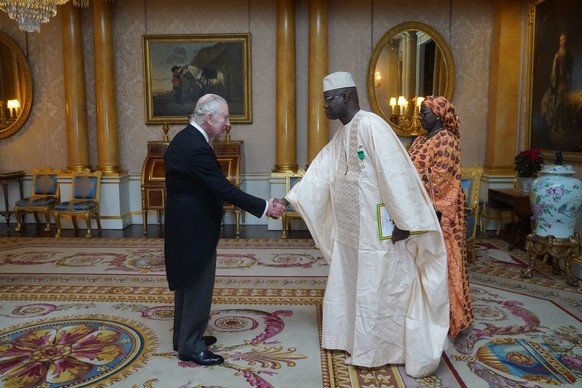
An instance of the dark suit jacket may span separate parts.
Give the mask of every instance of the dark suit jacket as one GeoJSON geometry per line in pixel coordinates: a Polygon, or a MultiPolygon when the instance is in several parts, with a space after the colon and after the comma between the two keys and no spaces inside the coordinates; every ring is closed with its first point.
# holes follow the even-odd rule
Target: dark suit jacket
{"type": "Polygon", "coordinates": [[[166,188],[167,192],[165,222],[165,260],[167,279],[171,290],[188,286],[197,280],[199,269],[213,257],[219,240],[223,210],[223,202],[226,201],[258,217],[262,217],[266,204],[265,200],[248,194],[231,184],[223,174],[214,152],[201,133],[193,125],[189,125],[176,135],[169,145],[164,156],[166,175],[166,188]]]}

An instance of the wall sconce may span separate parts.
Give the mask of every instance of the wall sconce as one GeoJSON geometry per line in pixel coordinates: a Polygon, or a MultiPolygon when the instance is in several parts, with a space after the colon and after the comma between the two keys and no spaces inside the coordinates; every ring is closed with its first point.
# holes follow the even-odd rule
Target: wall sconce
{"type": "Polygon", "coordinates": [[[16,118],[17,114],[16,115],[17,111],[20,107],[19,101],[16,99],[12,99],[7,101],[7,108],[9,109],[10,113],[10,118],[12,119],[16,118]]]}
{"type": "Polygon", "coordinates": [[[376,88],[381,86],[382,78],[382,74],[378,71],[376,71],[374,77],[374,85],[376,88]]]}

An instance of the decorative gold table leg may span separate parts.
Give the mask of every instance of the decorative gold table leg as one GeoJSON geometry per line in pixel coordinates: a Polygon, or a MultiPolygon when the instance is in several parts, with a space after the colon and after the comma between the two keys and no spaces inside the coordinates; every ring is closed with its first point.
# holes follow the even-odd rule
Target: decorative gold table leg
{"type": "Polygon", "coordinates": [[[568,238],[557,238],[553,236],[540,236],[533,234],[529,234],[526,238],[525,249],[528,259],[528,268],[521,273],[521,278],[530,278],[532,277],[538,255],[544,255],[544,261],[548,256],[552,256],[552,272],[557,275],[561,273],[560,260],[564,258],[564,267],[566,283],[573,287],[578,287],[579,281],[573,277],[571,270],[572,263],[578,255],[579,251],[579,235],[575,233],[568,238]]]}

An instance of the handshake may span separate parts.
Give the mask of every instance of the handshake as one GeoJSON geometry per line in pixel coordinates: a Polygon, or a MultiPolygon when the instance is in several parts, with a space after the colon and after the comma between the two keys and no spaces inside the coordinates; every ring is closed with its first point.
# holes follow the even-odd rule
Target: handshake
{"type": "Polygon", "coordinates": [[[286,208],[290,203],[284,198],[281,199],[277,198],[272,198],[268,200],[267,216],[276,219],[280,218],[285,212],[286,208]]]}

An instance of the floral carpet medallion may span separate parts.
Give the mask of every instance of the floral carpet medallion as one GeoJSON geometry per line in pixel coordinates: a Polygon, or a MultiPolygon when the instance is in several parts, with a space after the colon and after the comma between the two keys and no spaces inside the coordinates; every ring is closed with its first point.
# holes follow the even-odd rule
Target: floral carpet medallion
{"type": "Polygon", "coordinates": [[[0,243],[0,387],[100,387],[157,388],[174,387],[275,388],[471,387],[582,387],[582,288],[568,287],[562,275],[553,275],[551,265],[540,262],[530,280],[519,276],[527,261],[524,251],[508,251],[508,244],[498,240],[483,240],[476,243],[476,259],[468,266],[476,322],[452,343],[445,352],[438,370],[431,376],[415,379],[406,375],[401,364],[368,369],[346,365],[347,353],[320,349],[321,305],[327,280],[328,265],[310,240],[222,240],[218,249],[216,286],[207,334],[219,339],[210,349],[226,359],[220,366],[203,367],[191,362],[179,361],[172,346],[173,295],[167,288],[163,258],[163,240],[156,239],[2,238],[0,243]]]}
{"type": "MultiPolygon", "coordinates": [[[[229,309],[211,312],[211,318],[208,333],[220,338],[219,342],[211,347],[211,350],[225,357],[226,362],[219,367],[230,369],[234,372],[232,376],[238,376],[252,387],[267,387],[276,386],[272,380],[273,376],[288,368],[296,368],[300,359],[304,364],[308,361],[309,355],[299,353],[297,348],[285,346],[279,335],[285,330],[285,318],[290,317],[294,314],[292,310],[279,310],[271,313],[264,311],[249,309],[229,309]]],[[[202,368],[194,363],[188,362],[180,362],[180,366],[187,368],[202,368]]],[[[240,387],[244,384],[241,380],[240,387]]]]}
{"type": "Polygon", "coordinates": [[[472,287],[474,312],[477,323],[454,342],[455,351],[448,353],[457,370],[467,370],[480,377],[491,385],[516,386],[535,386],[539,384],[561,385],[574,384],[582,379],[582,328],[576,319],[566,319],[556,306],[542,298],[525,295],[518,297],[513,293],[481,287],[472,287]],[[523,380],[532,383],[524,384],[523,380]],[[464,368],[459,367],[464,363],[464,368]]]}
{"type": "Polygon", "coordinates": [[[289,246],[275,250],[263,243],[251,251],[227,247],[219,251],[217,260],[218,276],[208,333],[220,339],[211,348],[227,360],[220,366],[202,367],[194,363],[180,361],[172,347],[173,294],[168,290],[164,271],[163,250],[159,240],[153,247],[150,240],[130,241],[97,240],[87,245],[85,240],[72,239],[72,245],[63,244],[63,240],[13,240],[0,249],[0,387],[91,387],[95,386],[148,387],[276,387],[295,386],[291,383],[298,374],[307,387],[322,387],[328,367],[319,344],[320,304],[325,286],[326,264],[310,244],[300,243],[298,251],[289,246]]]}
{"type": "MultiPolygon", "coordinates": [[[[15,327],[10,327],[0,332],[0,385],[7,387],[39,387],[44,388],[89,386],[108,380],[112,382],[119,381],[146,362],[156,342],[153,332],[138,322],[103,316],[88,317],[82,316],[71,316],[58,319],[42,320],[21,324],[15,327]]],[[[30,316],[35,309],[39,315],[48,315],[47,305],[40,304],[36,309],[31,305],[16,310],[30,316]]]]}
{"type": "Polygon", "coordinates": [[[582,379],[582,327],[580,320],[582,309],[582,300],[580,290],[567,285],[563,276],[553,277],[550,265],[540,264],[541,268],[532,279],[521,279],[520,274],[527,260],[524,252],[517,250],[507,252],[505,243],[496,240],[496,244],[482,242],[478,244],[477,260],[469,265],[475,322],[471,328],[463,332],[456,340],[451,350],[447,352],[447,360],[463,379],[478,376],[487,386],[528,387],[553,386],[580,386],[582,379]]]}

